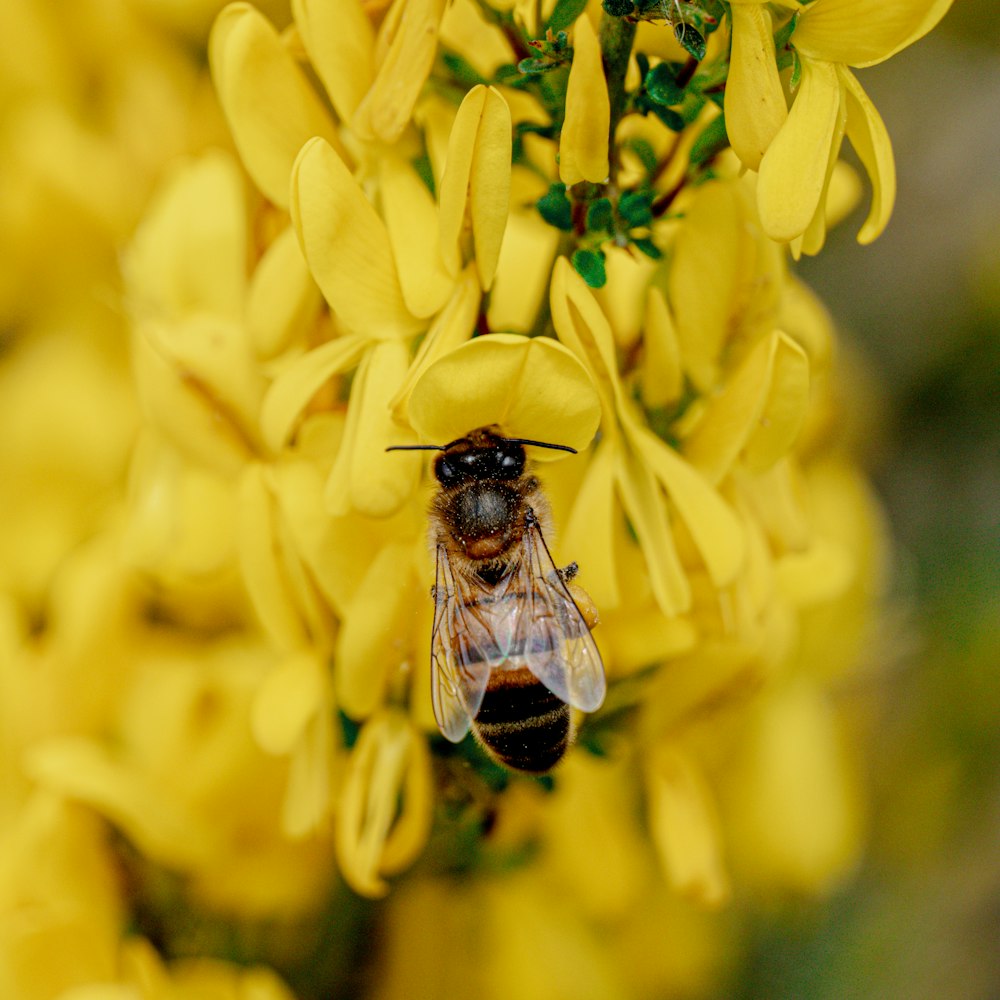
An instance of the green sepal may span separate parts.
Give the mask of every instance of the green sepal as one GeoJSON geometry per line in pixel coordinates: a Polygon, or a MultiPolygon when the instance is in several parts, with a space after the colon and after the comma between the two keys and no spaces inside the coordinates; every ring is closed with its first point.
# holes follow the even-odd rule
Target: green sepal
{"type": "Polygon", "coordinates": [[[573,230],[572,205],[566,194],[566,184],[557,183],[552,185],[547,193],[536,202],[536,206],[543,219],[549,224],[563,231],[569,231],[573,230]]]}
{"type": "Polygon", "coordinates": [[[590,232],[605,232],[609,234],[613,231],[613,214],[611,202],[608,198],[599,198],[592,202],[588,207],[586,219],[586,229],[590,232]]]}
{"type": "Polygon", "coordinates": [[[626,191],[619,197],[618,210],[623,219],[627,222],[629,228],[648,226],[652,221],[652,211],[653,193],[649,191],[626,191]]]}
{"type": "Polygon", "coordinates": [[[602,288],[606,282],[605,257],[604,252],[585,249],[579,249],[572,254],[571,262],[574,268],[581,276],[589,287],[602,288]]]}
{"type": "Polygon", "coordinates": [[[644,87],[651,101],[658,105],[666,107],[682,104],[685,96],[685,88],[677,83],[674,71],[674,66],[668,62],[661,62],[646,74],[644,80],[644,87]]]}

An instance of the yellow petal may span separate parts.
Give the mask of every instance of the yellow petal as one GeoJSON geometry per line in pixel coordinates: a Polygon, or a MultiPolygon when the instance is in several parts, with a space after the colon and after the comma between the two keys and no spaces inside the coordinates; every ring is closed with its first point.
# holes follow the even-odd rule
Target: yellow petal
{"type": "Polygon", "coordinates": [[[39,743],[31,749],[26,760],[26,770],[32,779],[68,798],[83,802],[102,813],[123,830],[142,852],[156,862],[183,868],[204,865],[218,847],[217,839],[210,827],[164,788],[151,783],[147,775],[112,758],[106,750],[92,741],[72,736],[39,743]]]}
{"type": "Polygon", "coordinates": [[[855,578],[857,568],[851,555],[846,548],[831,539],[816,537],[809,548],[801,552],[786,553],[776,565],[777,582],[786,598],[797,607],[808,607],[828,603],[841,596],[855,578]]]}
{"type": "Polygon", "coordinates": [[[470,339],[475,328],[482,298],[478,277],[473,266],[469,265],[463,272],[455,284],[449,301],[437,317],[421,342],[401,389],[392,403],[393,417],[400,423],[408,422],[407,411],[413,388],[428,366],[470,339]]]}
{"type": "MultiPolygon", "coordinates": [[[[830,216],[831,184],[835,176],[847,120],[847,103],[841,87],[841,100],[838,108],[833,131],[830,137],[829,143],[827,167],[820,198],[812,219],[800,239],[793,242],[790,248],[794,259],[798,260],[801,254],[815,255],[820,252],[825,243],[830,216]]],[[[837,66],[839,83],[839,71],[843,68],[837,66]]]]}
{"type": "Polygon", "coordinates": [[[471,89],[463,100],[452,128],[447,158],[439,194],[441,247],[445,264],[453,275],[462,267],[467,214],[470,222],[476,262],[482,288],[489,289],[495,272],[509,207],[511,164],[511,122],[509,108],[497,90],[480,85],[471,89]]]}
{"type": "Polygon", "coordinates": [[[808,357],[802,348],[783,333],[778,332],[774,343],[770,377],[762,410],[747,442],[744,455],[747,468],[754,473],[760,473],[770,468],[790,451],[802,428],[808,407],[810,382],[808,357]]]}
{"type": "Polygon", "coordinates": [[[882,0],[817,0],[802,7],[791,42],[799,52],[812,58],[862,67],[880,62],[916,41],[934,27],[951,6],[952,0],[901,0],[887,3],[882,0]]]}
{"type": "MultiPolygon", "coordinates": [[[[385,858],[387,842],[407,811],[414,809],[429,813],[431,802],[424,786],[427,763],[414,748],[423,737],[415,733],[406,717],[395,711],[386,711],[373,718],[363,727],[350,756],[336,816],[335,844],[338,861],[344,878],[356,892],[369,897],[381,897],[389,890],[382,876],[391,867],[397,867],[405,854],[414,854],[412,842],[404,853],[398,842],[385,858]],[[421,769],[415,780],[410,775],[414,766],[421,769]]],[[[422,817],[418,827],[426,833],[430,819],[422,817]]],[[[412,829],[402,835],[402,840],[412,840],[412,829]]]]}
{"type": "Polygon", "coordinates": [[[586,367],[594,381],[601,402],[603,434],[614,438],[618,432],[617,411],[624,396],[618,375],[614,338],[608,322],[590,289],[564,256],[558,256],[553,271],[550,300],[553,323],[560,341],[567,345],[586,367]]]}
{"type": "Polygon", "coordinates": [[[371,22],[360,0],[293,0],[292,7],[296,23],[311,61],[341,121],[349,122],[372,82],[374,71],[374,33],[371,22]]]}
{"type": "Polygon", "coordinates": [[[607,178],[609,170],[608,154],[609,150],[610,105],[598,39],[588,17],[579,17],[574,25],[573,38],[574,53],[566,93],[566,113],[559,140],[559,175],[562,182],[570,186],[584,179],[598,184],[607,178]]]}
{"type": "Polygon", "coordinates": [[[425,318],[437,313],[448,298],[454,282],[447,272],[439,252],[438,214],[433,195],[410,164],[400,157],[384,154],[379,163],[379,187],[388,235],[393,252],[402,292],[407,308],[414,316],[425,318]]]}
{"type": "Polygon", "coordinates": [[[314,651],[300,651],[292,654],[271,670],[259,687],[252,704],[251,725],[255,740],[268,754],[288,754],[304,732],[307,723],[321,710],[321,700],[324,690],[324,664],[314,651]]]}
{"type": "Polygon", "coordinates": [[[745,166],[752,170],[759,169],[761,158],[787,118],[787,108],[776,65],[771,17],[762,5],[737,4],[731,7],[732,29],[732,43],[730,67],[726,85],[724,106],[727,132],[733,149],[745,166]]]}
{"type": "Polygon", "coordinates": [[[337,702],[350,717],[357,719],[367,718],[383,704],[391,671],[398,670],[407,657],[407,651],[399,639],[405,632],[405,619],[412,611],[414,596],[413,581],[405,569],[410,565],[409,552],[405,545],[394,542],[384,546],[369,563],[365,576],[351,601],[336,643],[334,682],[337,702]]]}
{"type": "Polygon", "coordinates": [[[637,537],[647,566],[653,595],[662,612],[669,617],[684,613],[691,605],[691,589],[677,553],[676,546],[667,516],[666,507],[657,483],[643,458],[631,455],[626,449],[620,449],[616,477],[621,503],[637,537]]]}
{"type": "Polygon", "coordinates": [[[276,205],[287,207],[289,203],[289,185],[292,166],[301,147],[311,137],[322,136],[336,147],[341,148],[334,126],[320,101],[271,24],[251,4],[240,2],[225,7],[215,22],[210,40],[210,59],[217,92],[242,160],[258,188],[276,205]]]}
{"type": "Polygon", "coordinates": [[[719,588],[732,583],[743,564],[745,549],[743,530],[735,513],[701,474],[671,448],[649,431],[630,437],[651,470],[667,493],[687,527],[703,559],[714,584],[719,588]]]}
{"type": "Polygon", "coordinates": [[[618,607],[621,603],[615,547],[615,526],[621,515],[615,492],[616,448],[600,445],[595,450],[583,479],[577,491],[570,516],[561,535],[561,548],[579,563],[591,596],[599,608],[608,609],[618,607]]]}
{"type": "Polygon", "coordinates": [[[870,211],[858,235],[858,243],[869,244],[879,236],[887,224],[893,208],[896,190],[895,166],[890,139],[880,115],[852,73],[843,67],[837,67],[846,94],[847,114],[846,133],[871,180],[873,192],[870,211]]]}
{"type": "Polygon", "coordinates": [[[372,338],[406,336],[418,331],[422,324],[407,310],[397,275],[389,237],[384,224],[341,159],[331,146],[320,137],[307,142],[296,160],[292,173],[291,214],[312,274],[338,319],[350,331],[372,338]]]}
{"type": "Polygon", "coordinates": [[[784,284],[778,317],[778,326],[787,332],[805,351],[808,357],[810,370],[814,375],[825,371],[829,366],[836,335],[832,318],[815,292],[796,276],[790,275],[784,284]]]}
{"type": "Polygon", "coordinates": [[[236,320],[240,316],[246,284],[247,232],[244,183],[230,155],[211,151],[197,160],[182,163],[156,193],[128,251],[123,265],[129,282],[132,308],[139,312],[150,311],[164,318],[180,319],[200,310],[236,320]]]}
{"type": "Polygon", "coordinates": [[[433,816],[434,777],[428,747],[424,738],[411,728],[410,751],[402,789],[403,810],[385,841],[380,868],[385,875],[393,875],[406,869],[422,852],[427,842],[433,816]]]}
{"type": "Polygon", "coordinates": [[[685,209],[685,216],[677,232],[668,280],[669,301],[672,307],[685,372],[700,390],[708,390],[714,386],[720,352],[730,332],[735,299],[745,265],[741,235],[746,228],[737,193],[730,183],[709,182],[697,188],[685,209]]]}
{"type": "Polygon", "coordinates": [[[748,463],[754,471],[762,471],[772,465],[788,451],[802,425],[808,400],[809,373],[808,359],[801,347],[785,335],[777,331],[758,343],[729,380],[724,390],[708,404],[704,417],[684,445],[684,455],[714,484],[724,477],[739,454],[746,448],[748,463]]]}
{"type": "MultiPolygon", "coordinates": [[[[507,435],[565,445],[581,450],[589,446],[600,420],[600,405],[590,375],[569,349],[548,338],[528,338],[513,334],[489,334],[472,340],[430,365],[414,386],[408,407],[409,419],[423,441],[442,445],[480,426],[498,423],[507,435]]],[[[540,462],[561,457],[558,451],[539,449],[530,456],[540,462]]]]}
{"type": "Polygon", "coordinates": [[[394,423],[391,416],[390,403],[399,391],[409,365],[409,350],[400,341],[383,341],[372,346],[362,360],[353,382],[343,445],[327,482],[326,499],[328,513],[342,516],[353,510],[371,517],[387,517],[396,512],[413,493],[419,480],[421,465],[418,453],[385,453],[388,446],[415,443],[412,433],[394,423]]]}
{"type": "Polygon", "coordinates": [[[680,399],[684,388],[684,380],[677,334],[671,314],[662,294],[658,289],[650,288],[646,298],[646,313],[643,337],[644,353],[642,364],[642,397],[646,406],[653,409],[666,407],[680,399]]]}
{"type": "Polygon", "coordinates": [[[290,435],[296,419],[317,392],[333,375],[350,370],[358,364],[367,346],[366,340],[360,336],[344,336],[331,341],[305,354],[284,368],[266,393],[261,410],[261,428],[266,443],[273,452],[280,451],[290,435]]]}
{"type": "MultiPolygon", "coordinates": [[[[344,618],[348,604],[360,584],[371,558],[383,542],[384,524],[356,515],[332,519],[325,507],[324,492],[330,457],[337,454],[340,434],[335,441],[327,434],[317,445],[321,454],[298,456],[303,447],[297,447],[293,458],[272,466],[274,489],[298,556],[309,568],[317,586],[339,618],[344,618]]],[[[313,418],[304,426],[300,438],[307,438],[317,424],[342,423],[340,415],[324,414],[313,418]]]]}
{"type": "Polygon", "coordinates": [[[495,88],[489,87],[481,121],[478,128],[469,184],[469,196],[476,265],[483,290],[490,290],[497,267],[509,211],[511,176],[512,130],[510,111],[504,99],[495,88]]]}
{"type": "Polygon", "coordinates": [[[455,0],[447,6],[441,25],[441,45],[450,51],[460,53],[483,79],[492,79],[500,67],[514,61],[510,45],[498,24],[487,22],[474,0],[455,0]]]}
{"type": "Polygon", "coordinates": [[[643,318],[642,310],[645,292],[657,270],[657,264],[644,254],[632,252],[624,247],[609,245],[605,250],[606,285],[593,291],[594,296],[608,320],[618,347],[627,352],[634,346],[639,337],[643,318]]]}
{"type": "Polygon", "coordinates": [[[332,726],[328,711],[315,714],[306,722],[302,735],[292,750],[289,766],[287,791],[282,807],[281,821],[282,831],[291,839],[299,839],[324,828],[329,812],[332,785],[330,765],[334,762],[332,726]]]}
{"type": "Polygon", "coordinates": [[[672,885],[684,895],[703,905],[720,906],[730,897],[730,885],[723,861],[719,824],[706,782],[687,754],[666,744],[650,755],[646,776],[650,831],[662,865],[672,885]]]}
{"type": "Polygon", "coordinates": [[[534,327],[539,310],[549,293],[549,278],[560,236],[560,232],[545,222],[536,211],[527,212],[513,211],[508,219],[494,281],[490,294],[487,315],[489,329],[524,333],[528,333],[534,327]]]}
{"type": "Polygon", "coordinates": [[[265,631],[277,649],[290,651],[307,645],[308,638],[290,579],[286,562],[288,553],[281,552],[275,505],[261,465],[247,465],[240,485],[238,535],[240,568],[250,600],[265,631]]]}
{"type": "Polygon", "coordinates": [[[258,359],[268,360],[282,353],[302,338],[319,311],[321,296],[303,257],[294,228],[290,226],[279,234],[264,253],[253,275],[247,297],[245,315],[247,331],[258,359]]]}
{"type": "Polygon", "coordinates": [[[432,68],[437,49],[437,37],[445,4],[444,0],[397,0],[384,20],[377,44],[377,53],[383,53],[374,82],[354,115],[352,126],[365,138],[379,139],[390,145],[397,140],[410,120],[415,102],[432,68]]]}
{"type": "Polygon", "coordinates": [[[827,175],[829,155],[841,102],[841,90],[835,66],[803,59],[801,83],[787,120],[761,161],[757,194],[761,223],[768,236],[782,242],[789,242],[804,232],[819,206],[827,175]]]}
{"type": "Polygon", "coordinates": [[[830,704],[814,686],[802,680],[770,695],[753,718],[745,747],[739,753],[740,766],[733,772],[735,799],[731,813],[734,823],[734,844],[739,844],[751,876],[767,884],[812,893],[828,890],[851,870],[862,848],[862,801],[844,733],[830,704]]]}
{"type": "MultiPolygon", "coordinates": [[[[225,355],[234,345],[238,347],[244,340],[243,328],[229,325],[228,336],[217,337],[219,332],[228,324],[214,323],[204,316],[185,325],[190,328],[179,337],[180,324],[168,329],[152,322],[139,324],[133,342],[133,367],[138,390],[147,419],[161,429],[164,434],[185,456],[225,476],[235,475],[253,455],[255,448],[250,429],[213,389],[210,383],[203,383],[188,370],[182,358],[173,356],[167,345],[181,340],[197,354],[197,341],[208,351],[221,346],[220,355],[225,355]]],[[[246,374],[247,370],[241,363],[233,371],[246,374]]]]}
{"type": "Polygon", "coordinates": [[[462,265],[463,251],[462,247],[471,172],[477,133],[485,108],[488,90],[484,85],[476,85],[466,95],[455,118],[449,138],[447,157],[439,189],[439,206],[441,254],[450,273],[457,274],[462,265]]]}

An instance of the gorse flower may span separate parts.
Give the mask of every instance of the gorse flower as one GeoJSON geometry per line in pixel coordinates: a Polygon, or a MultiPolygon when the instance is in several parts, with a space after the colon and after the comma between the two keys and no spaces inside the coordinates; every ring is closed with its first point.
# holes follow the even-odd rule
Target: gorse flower
{"type": "Polygon", "coordinates": [[[775,4],[736,0],[732,4],[732,61],[726,89],[725,114],[733,147],[746,167],[759,172],[758,203],[764,230],[773,239],[793,242],[806,253],[817,253],[825,240],[827,191],[843,137],[847,135],[873,184],[872,206],[857,239],[869,244],[884,230],[892,211],[895,194],[895,170],[889,137],[884,123],[849,67],[859,68],[880,63],[929,32],[950,8],[950,0],[919,0],[890,4],[869,0],[816,0],[804,5],[788,0],[775,4]],[[774,26],[768,8],[780,11],[778,31],[792,60],[791,81],[796,89],[788,111],[775,57],[774,26]]]}
{"type": "MultiPolygon", "coordinates": [[[[69,216],[34,193],[18,228],[36,234],[53,220],[102,259],[70,254],[34,298],[5,280],[0,305],[24,329],[0,368],[0,489],[19,526],[0,524],[0,689],[4,863],[0,872],[0,993],[30,1000],[62,996],[292,996],[273,965],[304,999],[357,989],[345,972],[375,918],[384,919],[373,996],[445,996],[448,975],[419,977],[444,935],[461,956],[459,993],[498,995],[643,996],[707,989],[731,933],[674,898],[719,908],[739,883],[763,893],[826,891],[853,869],[864,844],[865,794],[835,684],[853,671],[876,614],[883,555],[880,517],[840,435],[843,380],[831,320],[787,258],[818,251],[836,214],[834,179],[845,134],[873,181],[872,207],[859,239],[875,239],[893,209],[893,163],[886,128],[851,71],[887,58],[934,27],[948,1],[678,2],[544,5],[432,0],[230,3],[202,37],[212,5],[143,2],[183,35],[171,44],[130,21],[91,49],[140,79],[95,141],[56,87],[12,128],[14,196],[0,189],[0,218],[17,222],[17,190],[58,189],[69,216]],[[495,423],[505,435],[575,450],[530,449],[554,518],[546,543],[594,603],[609,692],[602,709],[578,721],[575,745],[551,776],[512,775],[472,743],[439,739],[430,692],[433,562],[426,536],[433,477],[417,445],[440,447],[495,423]],[[121,321],[92,307],[93,274],[120,291],[132,362],[123,364],[121,321]],[[221,116],[180,95],[208,86],[187,55],[193,37],[206,49],[221,116]],[[159,101],[176,117],[155,154],[120,122],[161,115],[159,101]],[[563,957],[551,970],[532,960],[536,939],[563,957]],[[389,899],[368,911],[353,896],[389,899]],[[63,307],[50,292],[68,275],[63,307]]],[[[52,67],[66,39],[41,1],[4,16],[52,67]]],[[[28,59],[0,70],[0,99],[30,83],[28,59]]],[[[97,33],[116,18],[96,0],[85,5],[97,33]]]]}

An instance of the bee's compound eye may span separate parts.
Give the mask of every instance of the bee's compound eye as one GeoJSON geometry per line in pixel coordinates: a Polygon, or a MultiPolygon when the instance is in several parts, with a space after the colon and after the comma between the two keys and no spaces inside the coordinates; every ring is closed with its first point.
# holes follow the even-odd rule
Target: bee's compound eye
{"type": "Polygon", "coordinates": [[[459,470],[446,458],[440,457],[435,466],[435,476],[441,484],[446,486],[452,484],[460,478],[459,470]]]}
{"type": "Polygon", "coordinates": [[[513,478],[519,476],[524,470],[525,459],[523,449],[518,448],[516,451],[510,451],[501,453],[499,465],[501,474],[506,478],[508,477],[513,478]]]}

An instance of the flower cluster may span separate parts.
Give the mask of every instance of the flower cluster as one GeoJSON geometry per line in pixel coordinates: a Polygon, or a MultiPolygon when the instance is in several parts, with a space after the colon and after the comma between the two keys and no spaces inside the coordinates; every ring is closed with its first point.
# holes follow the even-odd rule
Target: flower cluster
{"type": "MultiPolygon", "coordinates": [[[[232,2],[216,16],[206,48],[222,120],[188,96],[208,87],[177,36],[155,62],[142,55],[162,37],[141,20],[114,37],[112,68],[137,74],[98,144],[54,97],[13,144],[102,236],[69,234],[104,251],[103,282],[119,261],[132,367],[123,366],[121,328],[80,312],[85,296],[65,297],[73,316],[25,315],[17,277],[0,287],[0,305],[29,331],[3,370],[3,459],[19,527],[3,528],[2,627],[4,864],[0,874],[0,993],[35,1000],[98,982],[119,996],[292,995],[270,970],[237,971],[220,957],[277,967],[303,996],[325,995],[344,978],[366,918],[351,895],[385,897],[395,876],[418,865],[389,898],[376,996],[444,996],[451,976],[428,968],[448,941],[462,994],[624,997],[698,988],[717,971],[726,930],[680,900],[719,907],[735,880],[763,891],[824,892],[851,870],[863,846],[865,797],[838,691],[871,634],[885,556],[878,512],[846,445],[842,418],[853,388],[840,371],[831,321],[788,258],[817,251],[860,187],[838,153],[846,134],[873,183],[872,209],[858,239],[875,239],[893,208],[893,166],[886,128],[850,70],[885,59],[932,28],[951,0],[674,1],[643,5],[421,0],[293,0],[290,12],[232,2]],[[446,443],[484,425],[577,449],[533,454],[553,509],[557,564],[573,562],[602,619],[594,634],[607,668],[608,698],[551,777],[511,776],[469,741],[453,747],[437,734],[430,692],[433,561],[426,542],[430,479],[424,454],[391,446],[446,443]],[[529,958],[547,947],[562,957],[548,970],[529,958]],[[151,151],[142,118],[156,121],[162,147],[151,151]]],[[[23,37],[65,46],[42,5],[24,4],[23,37]]],[[[180,28],[196,40],[214,5],[194,3],[180,28]]],[[[89,291],[95,281],[76,255],[64,269],[89,291]]],[[[135,0],[162,19],[181,16],[173,5],[135,0]]]]}

